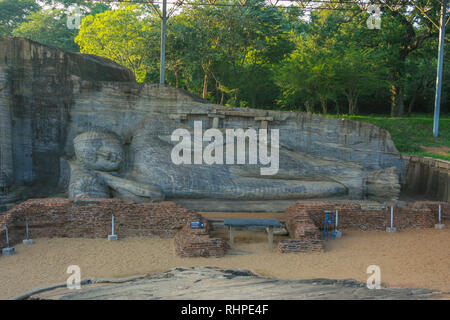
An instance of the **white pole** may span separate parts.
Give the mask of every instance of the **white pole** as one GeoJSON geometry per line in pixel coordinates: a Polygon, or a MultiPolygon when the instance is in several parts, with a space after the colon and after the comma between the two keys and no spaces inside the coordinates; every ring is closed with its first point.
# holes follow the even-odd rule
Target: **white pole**
{"type": "Polygon", "coordinates": [[[436,86],[435,105],[434,112],[433,133],[434,137],[438,137],[439,129],[440,104],[441,102],[442,78],[444,58],[444,48],[445,36],[446,14],[446,0],[442,0],[441,12],[440,23],[439,46],[438,61],[436,81],[436,86]]]}
{"type": "Polygon", "coordinates": [[[160,84],[164,84],[165,82],[165,58],[166,36],[166,32],[167,10],[167,0],[163,0],[162,7],[161,29],[161,46],[160,51],[161,49],[160,56],[160,84]]]}
{"type": "Polygon", "coordinates": [[[393,228],[393,206],[391,206],[391,228],[393,228]]]}
{"type": "Polygon", "coordinates": [[[336,210],[336,230],[338,226],[338,210],[336,210]]]}
{"type": "Polygon", "coordinates": [[[29,234],[28,219],[28,215],[26,218],[26,240],[29,240],[29,234]]]}
{"type": "Polygon", "coordinates": [[[112,217],[112,235],[114,235],[114,214],[112,217]]]}
{"type": "Polygon", "coordinates": [[[8,224],[6,224],[6,236],[7,248],[9,248],[9,237],[8,228],[8,224]]]}
{"type": "Polygon", "coordinates": [[[441,224],[441,205],[439,205],[439,224],[441,224]]]}

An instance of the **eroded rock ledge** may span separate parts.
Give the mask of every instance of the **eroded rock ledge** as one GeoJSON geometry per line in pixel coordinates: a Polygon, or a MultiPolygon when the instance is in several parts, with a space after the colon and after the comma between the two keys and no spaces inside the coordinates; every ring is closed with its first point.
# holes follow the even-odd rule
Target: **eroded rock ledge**
{"type": "Polygon", "coordinates": [[[151,300],[169,299],[192,300],[254,300],[286,299],[301,300],[346,299],[435,299],[440,297],[439,293],[428,289],[412,288],[394,288],[368,289],[365,284],[351,279],[340,280],[326,279],[296,280],[286,280],[261,277],[247,270],[228,270],[211,267],[194,267],[190,268],[177,268],[161,273],[148,275],[137,279],[120,283],[116,280],[110,280],[110,283],[98,283],[84,286],[78,291],[70,291],[65,288],[56,289],[33,295],[27,299],[74,300],[114,300],[118,299],[151,300]]]}

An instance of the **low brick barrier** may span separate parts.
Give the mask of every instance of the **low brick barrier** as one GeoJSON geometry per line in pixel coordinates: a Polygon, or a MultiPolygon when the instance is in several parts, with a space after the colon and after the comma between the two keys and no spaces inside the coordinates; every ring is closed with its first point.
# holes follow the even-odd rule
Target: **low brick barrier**
{"type": "MultiPolygon", "coordinates": [[[[5,224],[9,225],[10,245],[21,242],[25,237],[25,218],[29,216],[29,231],[32,238],[68,237],[75,238],[106,238],[111,232],[111,216],[115,217],[115,233],[120,237],[140,236],[174,238],[177,255],[184,257],[219,257],[224,255],[230,247],[223,239],[209,237],[209,224],[199,213],[172,202],[136,203],[131,200],[109,199],[69,199],[55,198],[53,199],[34,199],[23,202],[0,216],[0,248],[6,247],[5,224]],[[204,221],[205,229],[191,229],[189,225],[191,221],[204,221]]],[[[385,205],[354,201],[299,201],[286,209],[286,226],[292,239],[279,241],[278,247],[281,252],[313,252],[323,250],[322,232],[324,221],[324,211],[339,210],[338,230],[356,229],[363,230],[383,230],[390,225],[390,208],[385,205]]],[[[420,228],[432,228],[437,221],[438,209],[441,204],[443,219],[449,218],[450,204],[445,202],[418,201],[394,208],[394,225],[397,229],[420,228]]]]}
{"type": "Polygon", "coordinates": [[[425,201],[424,201],[417,201],[411,204],[414,208],[418,209],[427,208],[431,209],[431,210],[436,218],[437,220],[438,218],[439,210],[439,206],[441,206],[441,211],[442,219],[445,220],[450,220],[450,203],[448,202],[425,201]]]}
{"type": "Polygon", "coordinates": [[[0,216],[0,247],[6,247],[5,224],[9,226],[10,245],[21,242],[25,237],[25,217],[29,216],[29,225],[30,237],[35,238],[67,237],[74,238],[78,237],[85,238],[106,238],[111,232],[111,216],[115,216],[115,233],[120,237],[144,236],[169,238],[174,236],[189,221],[201,218],[201,215],[178,204],[171,202],[145,203],[136,203],[130,200],[110,199],[34,199],[23,202],[0,216]]]}
{"type": "Polygon", "coordinates": [[[230,249],[229,245],[223,239],[217,238],[209,238],[209,230],[210,226],[206,220],[202,218],[201,220],[195,220],[203,222],[205,228],[197,229],[190,229],[190,221],[175,235],[175,245],[177,254],[183,257],[221,257],[225,255],[228,249],[230,249]]]}
{"type": "MultiPolygon", "coordinates": [[[[333,202],[329,201],[319,202],[308,202],[297,202],[296,206],[303,212],[308,212],[315,224],[321,230],[323,230],[325,215],[324,211],[333,211],[338,210],[338,230],[385,230],[390,224],[390,207],[385,205],[379,205],[370,203],[358,202],[333,202]]],[[[433,206],[424,204],[420,205],[416,203],[409,203],[404,207],[394,206],[394,225],[398,230],[415,228],[419,229],[426,228],[432,228],[437,221],[437,218],[433,212],[433,206]]]]}
{"type": "MultiPolygon", "coordinates": [[[[390,224],[390,206],[370,202],[358,201],[298,201],[295,205],[288,207],[286,210],[287,217],[286,222],[286,226],[292,239],[280,241],[278,247],[280,251],[284,253],[293,252],[313,252],[323,250],[323,243],[322,238],[325,216],[324,211],[333,211],[338,210],[338,230],[385,230],[390,224]]],[[[418,201],[415,202],[394,206],[394,226],[400,230],[404,229],[423,228],[433,228],[438,220],[438,210],[440,204],[443,219],[448,218],[450,211],[450,205],[446,202],[418,201]]]]}

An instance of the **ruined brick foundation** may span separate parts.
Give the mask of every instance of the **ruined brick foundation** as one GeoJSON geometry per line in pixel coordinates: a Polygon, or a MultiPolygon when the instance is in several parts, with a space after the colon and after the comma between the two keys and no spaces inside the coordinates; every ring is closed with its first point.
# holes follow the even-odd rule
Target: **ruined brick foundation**
{"type": "Polygon", "coordinates": [[[219,238],[210,238],[209,233],[210,228],[208,223],[203,217],[200,221],[204,223],[204,228],[198,229],[190,229],[190,221],[179,231],[175,237],[175,245],[177,254],[183,257],[221,257],[225,255],[228,249],[230,248],[227,242],[219,238]]]}
{"type": "Polygon", "coordinates": [[[201,215],[178,204],[171,202],[145,203],[136,203],[130,200],[108,199],[32,199],[17,205],[0,217],[0,247],[6,247],[5,232],[5,224],[9,225],[10,245],[21,243],[25,236],[25,217],[29,216],[29,229],[31,238],[49,238],[58,237],[81,238],[106,238],[111,232],[111,216],[115,216],[115,233],[120,237],[153,237],[172,238],[188,221],[200,219],[201,215]]]}
{"type": "MultiPolygon", "coordinates": [[[[325,216],[324,211],[333,211],[338,210],[338,228],[340,231],[347,230],[385,230],[390,224],[390,207],[387,205],[369,202],[359,201],[350,202],[346,201],[298,201],[295,205],[291,206],[286,209],[287,218],[286,222],[286,226],[292,239],[280,241],[278,247],[280,251],[284,253],[295,252],[314,252],[323,250],[323,244],[322,235],[325,216]]],[[[394,225],[398,230],[411,229],[433,228],[438,219],[438,209],[440,204],[441,206],[443,219],[448,219],[450,211],[450,204],[446,202],[419,201],[400,205],[401,204],[394,205],[394,225]]]]}

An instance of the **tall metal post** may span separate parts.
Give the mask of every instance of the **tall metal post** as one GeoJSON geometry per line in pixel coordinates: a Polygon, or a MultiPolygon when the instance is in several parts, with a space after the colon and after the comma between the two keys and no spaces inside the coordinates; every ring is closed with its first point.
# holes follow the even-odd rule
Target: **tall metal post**
{"type": "Polygon", "coordinates": [[[26,216],[26,238],[28,241],[29,237],[29,231],[28,220],[28,216],[26,216]]]}
{"type": "Polygon", "coordinates": [[[439,45],[438,62],[437,70],[436,87],[435,103],[434,114],[433,133],[434,137],[438,137],[439,129],[440,104],[441,102],[442,77],[443,69],[444,47],[445,28],[446,22],[446,18],[447,0],[442,0],[441,10],[440,25],[439,45]]]}
{"type": "Polygon", "coordinates": [[[390,227],[386,227],[386,231],[389,232],[396,232],[397,230],[394,226],[394,208],[395,207],[391,206],[390,211],[390,227]]]}
{"type": "Polygon", "coordinates": [[[34,240],[29,238],[29,219],[27,215],[25,220],[26,230],[26,239],[23,240],[23,244],[26,245],[30,245],[34,243],[34,240]]]}
{"type": "Polygon", "coordinates": [[[115,226],[114,228],[115,221],[114,220],[114,216],[112,216],[112,235],[116,234],[114,232],[115,226]]]}
{"type": "Polygon", "coordinates": [[[112,227],[112,231],[111,235],[108,235],[108,240],[111,241],[116,241],[118,240],[118,236],[115,233],[115,219],[113,214],[112,217],[112,222],[111,222],[112,224],[111,229],[112,227]]]}
{"type": "Polygon", "coordinates": [[[443,206],[439,205],[438,214],[438,224],[435,224],[435,228],[438,229],[443,229],[447,226],[446,225],[442,223],[442,207],[443,206]]]}
{"type": "Polygon", "coordinates": [[[14,254],[15,250],[14,247],[10,247],[9,238],[9,231],[8,224],[6,224],[6,246],[7,244],[6,248],[2,248],[2,254],[5,255],[9,255],[14,254]]]}
{"type": "Polygon", "coordinates": [[[6,231],[6,242],[7,248],[10,248],[9,243],[9,231],[8,224],[5,225],[6,231]]]}
{"type": "Polygon", "coordinates": [[[167,11],[167,0],[163,0],[162,7],[161,29],[161,42],[160,63],[160,84],[164,84],[165,83],[164,78],[165,80],[165,53],[166,37],[166,33],[167,11]]]}

